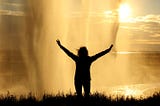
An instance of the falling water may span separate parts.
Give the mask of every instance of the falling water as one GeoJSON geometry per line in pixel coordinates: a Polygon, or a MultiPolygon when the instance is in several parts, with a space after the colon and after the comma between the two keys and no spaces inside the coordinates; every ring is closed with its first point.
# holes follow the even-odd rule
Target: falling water
{"type": "MultiPolygon", "coordinates": [[[[104,90],[110,86],[128,84],[140,81],[144,77],[143,74],[134,73],[138,80],[134,77],[132,77],[131,72],[127,70],[133,70],[136,68],[130,64],[131,61],[134,56],[126,55],[121,55],[117,53],[117,41],[124,40],[117,35],[119,26],[118,15],[118,8],[121,0],[100,0],[102,1],[96,0],[50,0],[46,2],[45,0],[35,1],[31,0],[21,2],[19,5],[13,2],[4,4],[6,5],[15,6],[20,10],[12,13],[12,11],[8,12],[4,11],[0,18],[5,21],[0,21],[2,23],[1,30],[1,34],[11,36],[9,37],[3,37],[3,47],[6,51],[8,50],[11,52],[4,53],[7,57],[7,63],[0,65],[4,67],[8,64],[5,75],[10,76],[10,78],[6,77],[2,80],[1,85],[4,85],[0,88],[7,88],[7,90],[19,92],[19,89],[23,89],[22,91],[32,92],[39,93],[49,92],[56,93],[60,91],[67,92],[74,92],[74,80],[75,65],[73,61],[64,54],[56,44],[56,39],[60,39],[63,45],[71,51],[76,54],[77,50],[80,46],[87,46],[89,51],[89,55],[93,55],[107,48],[112,44],[114,44],[114,47],[111,53],[110,53],[96,61],[91,67],[92,86],[91,91],[97,91],[104,90]],[[4,41],[9,41],[8,45],[4,46],[4,41]],[[4,84],[8,83],[9,87],[4,84]]],[[[134,65],[138,64],[135,59],[134,65]]],[[[144,78],[144,82],[149,81],[144,78]]],[[[127,44],[123,45],[126,49],[127,44]]],[[[151,82],[152,78],[149,77],[151,82]]],[[[141,70],[138,68],[135,70],[141,70]]]]}
{"type": "MultiPolygon", "coordinates": [[[[25,10],[25,30],[24,28],[25,34],[21,38],[22,42],[21,44],[21,48],[23,56],[27,69],[28,74],[29,88],[34,92],[45,92],[62,91],[69,90],[74,91],[73,83],[74,67],[75,69],[74,63],[60,50],[56,44],[56,39],[60,39],[63,45],[76,54],[76,49],[83,45],[87,46],[90,52],[90,56],[109,47],[111,43],[115,44],[117,28],[118,28],[118,15],[116,11],[118,7],[119,2],[103,1],[79,0],[81,1],[67,0],[68,1],[61,0],[57,1],[55,0],[51,0],[47,2],[45,0],[37,1],[31,0],[27,2],[25,10]],[[106,14],[106,11],[113,11],[109,14],[106,14]]],[[[112,58],[108,56],[108,59],[103,59],[96,64],[97,66],[93,67],[93,77],[96,76],[97,70],[103,71],[104,66],[103,61],[107,61],[112,58]]]]}
{"type": "MultiPolygon", "coordinates": [[[[1,82],[1,88],[5,88],[5,90],[13,91],[18,92],[29,91],[37,93],[51,92],[66,91],[74,91],[73,81],[74,73],[74,64],[59,48],[56,44],[56,39],[60,39],[63,45],[69,49],[76,54],[76,50],[81,46],[87,46],[89,50],[89,54],[92,55],[109,47],[111,43],[115,44],[117,28],[118,28],[118,15],[116,11],[118,7],[119,2],[107,0],[98,1],[86,0],[50,0],[46,2],[45,0],[33,1],[34,0],[12,2],[10,1],[6,2],[2,0],[1,2],[2,6],[7,7],[12,7],[7,11],[4,9],[3,15],[1,12],[1,26],[1,33],[11,37],[3,37],[1,41],[1,47],[7,59],[5,59],[6,63],[1,64],[1,70],[8,70],[9,74],[6,75],[11,77],[9,78],[2,74],[6,77],[1,82]],[[8,81],[8,86],[6,86],[6,78],[8,81]],[[3,41],[8,41],[8,44],[3,41]],[[113,13],[107,13],[108,11],[113,13]],[[8,64],[8,67],[5,65],[8,64]],[[9,38],[12,37],[13,39],[9,38]]],[[[109,70],[109,68],[104,67],[103,61],[108,61],[113,57],[110,54],[109,57],[105,59],[100,60],[93,68],[93,80],[94,78],[98,81],[93,81],[94,88],[100,80],[97,76],[102,75],[97,73],[99,70],[103,73],[105,69],[109,70]]]]}
{"type": "Polygon", "coordinates": [[[125,30],[119,30],[118,12],[117,9],[122,0],[47,0],[29,0],[23,1],[19,0],[15,1],[4,0],[0,0],[0,72],[0,93],[8,91],[18,94],[32,92],[38,94],[49,93],[68,92],[75,92],[74,87],[74,80],[75,65],[73,61],[62,52],[56,43],[56,39],[60,39],[62,44],[75,54],[77,54],[77,49],[82,46],[87,46],[89,51],[89,55],[93,55],[107,48],[112,44],[114,45],[112,52],[97,60],[91,67],[91,75],[92,79],[91,86],[92,91],[120,92],[128,94],[138,92],[145,92],[146,88],[154,89],[153,85],[160,86],[155,83],[160,81],[159,72],[159,61],[160,56],[159,53],[144,53],[140,52],[136,53],[130,52],[119,52],[120,48],[127,48],[132,49],[125,39],[129,39],[129,36],[124,38],[125,30]],[[146,86],[145,84],[147,83],[153,83],[146,86]],[[139,84],[137,85],[131,85],[133,84],[139,84]]]}

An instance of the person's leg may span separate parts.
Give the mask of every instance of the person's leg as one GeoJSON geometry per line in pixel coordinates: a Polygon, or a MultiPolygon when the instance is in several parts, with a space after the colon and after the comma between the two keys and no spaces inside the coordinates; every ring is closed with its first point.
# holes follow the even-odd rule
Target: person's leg
{"type": "Polygon", "coordinates": [[[84,81],[83,84],[84,89],[85,97],[89,97],[90,93],[90,81],[88,80],[89,81],[84,81]]]}
{"type": "Polygon", "coordinates": [[[76,93],[78,97],[82,97],[82,81],[76,80],[75,81],[75,87],[76,93]]]}

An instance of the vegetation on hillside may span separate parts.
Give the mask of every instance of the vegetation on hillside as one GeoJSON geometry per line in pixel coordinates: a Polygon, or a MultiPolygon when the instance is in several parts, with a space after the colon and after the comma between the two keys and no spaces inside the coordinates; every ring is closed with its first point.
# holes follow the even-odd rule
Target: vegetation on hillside
{"type": "Polygon", "coordinates": [[[35,105],[42,106],[160,106],[160,93],[155,93],[151,96],[147,98],[141,98],[137,99],[132,97],[118,97],[113,99],[111,96],[107,96],[103,94],[97,92],[92,94],[87,98],[83,96],[84,97],[79,98],[75,95],[70,93],[71,94],[58,94],[54,95],[50,94],[44,94],[42,98],[38,100],[32,93],[30,93],[26,96],[21,95],[18,99],[16,96],[9,94],[8,94],[5,96],[0,96],[0,106],[4,106],[5,105],[9,106],[13,105],[20,106],[37,106],[35,105]]]}

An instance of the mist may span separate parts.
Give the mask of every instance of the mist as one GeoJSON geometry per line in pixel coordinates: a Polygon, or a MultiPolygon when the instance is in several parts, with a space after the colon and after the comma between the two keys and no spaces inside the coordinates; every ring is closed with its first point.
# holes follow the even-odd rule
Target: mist
{"type": "MultiPolygon", "coordinates": [[[[92,80],[91,89],[94,91],[103,88],[111,86],[136,83],[143,77],[143,73],[139,74],[134,71],[130,72],[127,70],[134,69],[130,63],[131,56],[127,55],[118,55],[117,52],[118,47],[117,44],[117,39],[119,45],[121,39],[118,35],[119,24],[117,8],[119,7],[120,1],[102,0],[101,1],[97,0],[51,0],[48,1],[42,0],[37,1],[29,0],[24,2],[21,2],[21,6],[18,7],[20,12],[16,15],[13,11],[10,15],[6,13],[0,16],[1,20],[0,31],[1,36],[0,43],[1,50],[3,63],[1,63],[1,73],[2,77],[0,82],[2,91],[0,92],[10,91],[16,93],[22,93],[33,92],[39,94],[46,93],[69,92],[69,91],[74,92],[74,79],[75,65],[73,61],[62,52],[59,48],[56,43],[56,39],[59,39],[63,45],[75,54],[77,54],[77,49],[82,46],[87,46],[90,56],[95,54],[107,48],[112,44],[114,45],[112,52],[101,58],[94,63],[91,67],[91,76],[92,80]],[[133,73],[140,76],[137,79],[130,74],[133,73]],[[109,11],[112,11],[108,14],[105,14],[109,11]]],[[[148,80],[144,78],[143,82],[147,82],[148,80]]],[[[133,66],[134,65],[138,64],[133,62],[133,66]]],[[[157,81],[157,79],[152,81],[157,81]]]]}
{"type": "MultiPolygon", "coordinates": [[[[58,1],[54,1],[46,2],[42,0],[38,2],[34,1],[29,1],[26,6],[26,12],[24,28],[25,33],[24,36],[21,36],[21,40],[22,42],[20,47],[27,70],[29,89],[34,92],[41,92],[39,93],[48,92],[69,91],[74,91],[73,83],[73,79],[75,68],[74,63],[60,50],[56,44],[56,39],[60,39],[62,42],[62,44],[76,54],[78,48],[85,45],[90,50],[90,56],[109,47],[111,43],[115,43],[116,38],[117,26],[116,26],[118,22],[117,18],[118,14],[114,15],[111,14],[112,18],[109,22],[102,23],[102,19],[105,21],[103,14],[104,9],[116,9],[117,3],[112,4],[114,7],[104,8],[102,11],[96,9],[95,6],[96,3],[92,1],[71,1],[73,0],[65,1],[61,0],[57,2],[58,1]],[[98,10],[102,16],[97,16],[98,10]]],[[[102,64],[98,65],[98,63],[96,68],[92,70],[103,70],[102,64]]],[[[100,7],[102,3],[97,2],[99,7],[100,7]]],[[[97,74],[93,72],[93,77],[97,74]]],[[[105,61],[104,59],[100,61],[105,61]]],[[[107,4],[112,2],[108,2],[107,4]]]]}

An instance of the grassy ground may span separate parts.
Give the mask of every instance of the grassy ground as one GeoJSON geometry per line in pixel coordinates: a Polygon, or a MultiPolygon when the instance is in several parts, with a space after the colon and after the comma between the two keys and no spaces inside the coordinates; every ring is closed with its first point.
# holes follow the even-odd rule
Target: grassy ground
{"type": "Polygon", "coordinates": [[[90,94],[92,95],[88,98],[83,97],[81,98],[77,98],[76,95],[70,94],[65,94],[67,95],[62,94],[52,95],[48,94],[44,94],[42,98],[42,99],[39,100],[34,97],[31,93],[29,95],[25,96],[19,96],[21,97],[17,99],[17,97],[13,95],[9,95],[9,94],[5,96],[1,96],[0,99],[0,106],[14,106],[12,105],[21,106],[160,106],[160,93],[155,93],[154,95],[147,98],[136,99],[132,97],[126,98],[122,97],[118,97],[114,99],[113,99],[109,96],[103,95],[105,94],[98,93],[90,94]]]}

